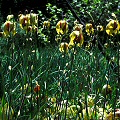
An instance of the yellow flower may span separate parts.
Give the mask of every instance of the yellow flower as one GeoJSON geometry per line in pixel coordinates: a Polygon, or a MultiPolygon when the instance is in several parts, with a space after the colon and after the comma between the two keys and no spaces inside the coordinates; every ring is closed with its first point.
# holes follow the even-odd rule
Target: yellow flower
{"type": "Polygon", "coordinates": [[[29,32],[36,32],[37,31],[38,23],[38,14],[32,13],[24,15],[22,14],[18,15],[20,26],[20,27],[26,31],[26,33],[29,32]]]}
{"type": "Polygon", "coordinates": [[[81,33],[83,26],[82,24],[76,24],[73,28],[74,31],[80,31],[81,33]]]}
{"type": "MultiPolygon", "coordinates": [[[[38,14],[32,13],[30,13],[30,25],[32,25],[35,26],[33,25],[38,26],[38,14]]],[[[28,15],[29,15],[29,14],[28,13],[28,15]]]]}
{"type": "Polygon", "coordinates": [[[59,48],[60,52],[65,53],[69,52],[68,51],[68,45],[69,47],[68,43],[64,42],[61,43],[59,48]]]}
{"type": "Polygon", "coordinates": [[[97,31],[101,31],[99,32],[103,31],[103,26],[102,25],[98,25],[97,27],[97,31]]]}
{"type": "Polygon", "coordinates": [[[75,46],[73,45],[77,44],[77,46],[81,47],[84,41],[83,35],[82,32],[77,31],[73,31],[70,35],[70,41],[69,45],[71,46],[75,46]]]}
{"type": "Polygon", "coordinates": [[[64,34],[68,32],[68,24],[65,20],[61,20],[57,23],[56,28],[56,30],[58,34],[64,34]]]}
{"type": "Polygon", "coordinates": [[[10,21],[14,18],[14,15],[12,14],[7,16],[7,20],[10,21]]]}
{"type": "Polygon", "coordinates": [[[30,14],[25,15],[21,14],[18,16],[19,18],[20,27],[25,30],[29,29],[28,28],[29,25],[30,27],[30,14]]]}
{"type": "Polygon", "coordinates": [[[89,24],[86,24],[86,31],[89,36],[94,33],[93,25],[91,23],[87,23],[89,24]]]}
{"type": "Polygon", "coordinates": [[[54,97],[52,97],[51,100],[52,103],[56,103],[56,98],[54,97]]]}
{"type": "Polygon", "coordinates": [[[46,28],[44,29],[49,28],[50,28],[50,21],[44,21],[43,24],[43,28],[46,28]]]}
{"type": "Polygon", "coordinates": [[[16,23],[15,22],[7,21],[3,24],[3,29],[4,35],[5,37],[9,37],[12,32],[12,35],[15,35],[16,33],[16,23]]]}
{"type": "Polygon", "coordinates": [[[113,36],[114,33],[114,35],[117,34],[119,32],[119,28],[120,26],[118,20],[109,20],[111,21],[107,24],[106,29],[106,33],[109,35],[113,36]]]}

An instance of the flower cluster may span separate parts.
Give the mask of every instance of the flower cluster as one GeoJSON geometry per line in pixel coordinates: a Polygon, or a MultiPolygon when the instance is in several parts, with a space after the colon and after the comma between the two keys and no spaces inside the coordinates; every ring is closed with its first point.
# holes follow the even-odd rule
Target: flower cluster
{"type": "Polygon", "coordinates": [[[84,39],[82,31],[83,25],[79,24],[76,24],[73,28],[73,30],[71,34],[70,35],[70,39],[69,46],[73,46],[76,45],[80,47],[83,45],[84,39]]]}
{"type": "Polygon", "coordinates": [[[1,34],[6,37],[14,36],[16,33],[16,22],[14,22],[13,18],[15,17],[12,15],[8,15],[6,20],[4,24],[3,25],[3,32],[1,34]]]}
{"type": "MultiPolygon", "coordinates": [[[[65,42],[62,42],[60,45],[60,49],[59,47],[60,52],[62,52],[67,53],[69,48],[70,48],[76,45],[80,47],[81,47],[84,41],[84,39],[82,31],[83,25],[81,24],[77,24],[77,22],[73,28],[73,30],[69,36],[70,40],[69,39],[69,43],[65,42]]],[[[63,20],[61,20],[57,23],[56,28],[56,30],[58,34],[62,34],[62,35],[67,33],[68,31],[68,25],[67,21],[63,20]]]]}
{"type": "Polygon", "coordinates": [[[22,14],[19,14],[18,17],[20,25],[21,28],[27,32],[25,33],[32,32],[37,32],[38,26],[38,14],[37,14],[30,12],[30,14],[24,14],[26,15],[22,14]]]}
{"type": "Polygon", "coordinates": [[[56,26],[56,30],[58,34],[64,34],[68,32],[68,25],[67,21],[64,20],[60,20],[57,24],[56,26]]]}
{"type": "MultiPolygon", "coordinates": [[[[32,12],[34,11],[30,10],[32,11],[28,14],[19,14],[18,17],[19,24],[20,28],[24,30],[26,33],[31,32],[36,33],[38,30],[38,14],[32,12]]],[[[0,37],[10,37],[14,36],[17,32],[17,22],[15,22],[14,15],[10,14],[12,15],[8,15],[6,20],[4,24],[2,26],[3,31],[1,32],[0,33],[0,37]]]]}
{"type": "MultiPolygon", "coordinates": [[[[85,33],[86,32],[88,36],[94,36],[96,34],[95,30],[98,32],[96,33],[104,31],[107,32],[105,33],[111,36],[113,36],[120,33],[119,31],[120,29],[120,24],[118,20],[117,19],[116,15],[113,12],[112,15],[114,18],[115,19],[110,19],[107,25],[106,24],[106,28],[105,28],[101,25],[100,24],[96,26],[96,25],[91,24],[93,23],[86,23],[85,27],[84,25],[85,29],[85,33]]],[[[63,42],[62,44],[61,42],[60,49],[59,47],[60,52],[66,51],[67,50],[68,52],[68,48],[70,48],[74,46],[78,46],[80,47],[82,46],[84,42],[83,29],[83,25],[78,23],[78,21],[76,21],[75,20],[73,29],[69,36],[70,40],[69,39],[69,43],[63,42]]],[[[66,35],[68,32],[68,22],[65,20],[61,20],[57,23],[56,27],[56,31],[60,37],[58,38],[62,39],[63,38],[59,35],[66,35]]]]}
{"type": "MultiPolygon", "coordinates": [[[[105,30],[107,35],[113,36],[117,34],[119,34],[120,24],[115,14],[113,12],[112,15],[114,18],[115,19],[110,19],[107,25],[103,29],[103,26],[101,25],[96,25],[98,26],[91,24],[93,23],[86,23],[85,28],[85,32],[86,32],[88,36],[94,35],[95,34],[95,30],[97,30],[97,32],[101,32],[105,30]]],[[[31,11],[28,15],[28,13],[24,14],[19,14],[18,16],[18,20],[20,28],[26,32],[26,33],[30,32],[33,33],[37,33],[38,29],[38,14],[34,13],[31,9],[31,11]]],[[[69,47],[74,46],[76,45],[80,47],[82,46],[84,42],[83,31],[83,25],[78,23],[78,21],[75,21],[74,24],[74,26],[69,36],[70,39],[68,45],[69,43],[69,47]]],[[[14,15],[8,15],[6,20],[2,27],[4,31],[0,32],[0,37],[4,36],[7,37],[14,36],[17,32],[17,22],[15,22],[14,17],[14,15]]],[[[67,21],[65,20],[60,20],[56,25],[56,31],[59,36],[66,36],[64,35],[69,34],[69,26],[67,21]]],[[[43,28],[45,29],[49,29],[51,25],[49,20],[43,22],[43,28]]],[[[59,38],[62,39],[62,38],[63,37],[59,38]]]]}

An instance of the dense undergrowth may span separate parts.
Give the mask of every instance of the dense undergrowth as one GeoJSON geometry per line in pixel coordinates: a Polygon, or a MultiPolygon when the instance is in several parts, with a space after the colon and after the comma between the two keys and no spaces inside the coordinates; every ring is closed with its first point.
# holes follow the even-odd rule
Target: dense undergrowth
{"type": "Polygon", "coordinates": [[[2,23],[0,35],[0,58],[1,64],[0,69],[1,77],[0,88],[1,90],[0,95],[1,99],[0,114],[0,120],[50,120],[115,120],[120,119],[120,80],[119,73],[120,75],[119,66],[120,62],[119,57],[120,52],[119,48],[120,44],[120,23],[120,13],[119,4],[117,0],[113,3],[108,1],[104,2],[98,0],[94,0],[91,5],[89,0],[79,2],[75,0],[67,7],[70,9],[63,12],[63,9],[49,3],[46,6],[46,10],[49,14],[49,18],[44,15],[39,9],[37,14],[32,11],[27,11],[18,15],[18,17],[14,17],[14,15],[8,15],[5,21],[2,23]]]}

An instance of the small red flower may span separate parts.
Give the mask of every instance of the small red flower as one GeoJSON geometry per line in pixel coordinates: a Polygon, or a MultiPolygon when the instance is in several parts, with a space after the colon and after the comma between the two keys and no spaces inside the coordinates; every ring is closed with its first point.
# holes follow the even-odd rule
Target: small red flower
{"type": "Polygon", "coordinates": [[[34,88],[34,92],[38,93],[40,90],[40,85],[38,83],[34,88]]]}

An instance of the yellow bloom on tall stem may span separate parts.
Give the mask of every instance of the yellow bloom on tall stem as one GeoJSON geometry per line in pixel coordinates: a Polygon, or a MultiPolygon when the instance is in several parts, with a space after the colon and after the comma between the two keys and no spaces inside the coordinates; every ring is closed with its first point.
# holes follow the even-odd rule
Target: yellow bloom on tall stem
{"type": "Polygon", "coordinates": [[[60,52],[65,53],[69,52],[68,51],[68,47],[69,47],[68,43],[64,42],[61,43],[59,48],[60,52]]]}
{"type": "Polygon", "coordinates": [[[15,22],[7,21],[3,24],[3,32],[5,37],[9,37],[12,32],[12,35],[15,35],[16,33],[16,23],[15,22]]]}
{"type": "Polygon", "coordinates": [[[65,20],[61,20],[57,23],[56,28],[56,30],[58,34],[64,34],[68,32],[68,24],[65,20]]]}
{"type": "Polygon", "coordinates": [[[120,27],[118,20],[112,20],[107,24],[106,29],[106,33],[111,36],[116,35],[119,31],[119,25],[120,27]]]}
{"type": "Polygon", "coordinates": [[[38,22],[38,14],[32,13],[28,14],[25,15],[21,14],[18,16],[20,25],[21,28],[27,32],[25,33],[32,32],[37,32],[38,22]]]}
{"type": "Polygon", "coordinates": [[[81,47],[84,41],[84,38],[82,32],[78,31],[73,31],[70,35],[70,41],[69,45],[71,46],[75,46],[73,45],[77,44],[77,46],[81,47]]]}
{"type": "Polygon", "coordinates": [[[87,23],[89,24],[86,24],[86,31],[89,36],[94,33],[94,29],[92,24],[91,23],[87,23]]]}
{"type": "Polygon", "coordinates": [[[25,15],[21,14],[18,16],[19,18],[20,27],[25,30],[29,29],[28,28],[29,25],[30,27],[30,14],[25,15]]]}

